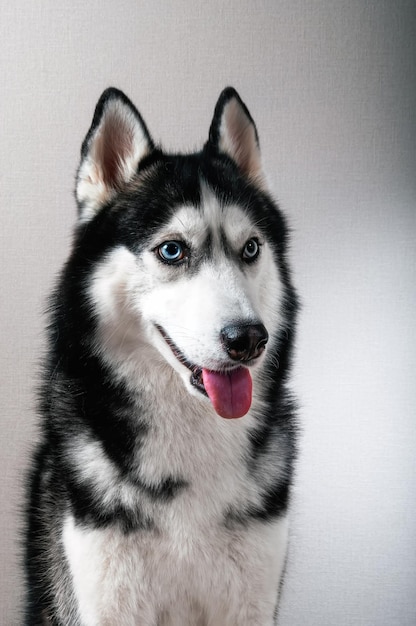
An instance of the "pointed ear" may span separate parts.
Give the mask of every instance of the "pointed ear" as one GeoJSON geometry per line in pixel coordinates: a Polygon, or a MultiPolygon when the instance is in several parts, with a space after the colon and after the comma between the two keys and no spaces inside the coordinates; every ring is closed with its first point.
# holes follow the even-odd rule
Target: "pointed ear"
{"type": "Polygon", "coordinates": [[[234,88],[228,86],[221,94],[216,106],[209,134],[209,142],[232,159],[243,173],[255,182],[264,184],[258,136],[255,124],[247,108],[234,88]]]}
{"type": "Polygon", "coordinates": [[[102,95],[96,107],[91,127],[83,143],[81,151],[81,162],[78,170],[75,193],[79,208],[81,220],[87,220],[93,217],[136,173],[141,160],[153,150],[154,144],[144,123],[136,108],[122,92],[113,88],[108,88],[102,95]]]}

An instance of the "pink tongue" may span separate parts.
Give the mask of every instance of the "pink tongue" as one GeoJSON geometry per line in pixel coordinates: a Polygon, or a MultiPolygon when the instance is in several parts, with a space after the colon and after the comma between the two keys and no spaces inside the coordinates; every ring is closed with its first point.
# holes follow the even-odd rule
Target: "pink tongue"
{"type": "Polygon", "coordinates": [[[222,373],[203,369],[202,374],[203,384],[216,412],[224,418],[238,418],[244,416],[250,408],[252,399],[252,378],[247,368],[239,368],[226,373],[222,373]]]}

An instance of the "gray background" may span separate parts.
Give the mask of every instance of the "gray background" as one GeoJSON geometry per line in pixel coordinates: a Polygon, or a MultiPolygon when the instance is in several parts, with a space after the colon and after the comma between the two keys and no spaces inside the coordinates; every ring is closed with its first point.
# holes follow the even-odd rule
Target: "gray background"
{"type": "Polygon", "coordinates": [[[415,359],[416,177],[415,2],[411,1],[322,0],[143,2],[131,0],[0,1],[0,87],[1,335],[0,368],[1,391],[0,622],[5,625],[18,624],[21,587],[18,560],[19,510],[24,472],[35,433],[34,401],[35,371],[43,346],[43,307],[55,275],[67,253],[75,212],[71,191],[81,143],[101,91],[112,84],[126,91],[138,106],[156,140],[162,139],[167,148],[193,149],[205,140],[216,99],[225,84],[235,85],[257,122],[265,164],[272,186],[293,227],[292,263],[303,300],[294,383],[302,402],[303,433],[294,500],[290,556],[281,614],[281,626],[410,626],[416,624],[415,484],[416,480],[415,359]]]}

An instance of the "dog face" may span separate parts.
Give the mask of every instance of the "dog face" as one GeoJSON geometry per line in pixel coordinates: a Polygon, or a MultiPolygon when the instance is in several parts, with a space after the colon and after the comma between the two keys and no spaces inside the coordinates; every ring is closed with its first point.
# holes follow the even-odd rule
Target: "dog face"
{"type": "Polygon", "coordinates": [[[285,295],[284,274],[278,261],[284,250],[284,223],[265,190],[256,128],[246,108],[233,89],[223,91],[217,104],[207,143],[202,152],[190,155],[167,155],[156,149],[140,115],[123,94],[114,90],[106,91],[97,106],[92,126],[84,142],[76,189],[82,245],[92,248],[88,254],[98,256],[88,288],[88,299],[96,320],[96,350],[122,371],[144,371],[148,362],[173,369],[182,379],[187,390],[196,397],[208,396],[216,412],[224,417],[240,417],[249,411],[252,394],[251,372],[260,369],[284,322],[283,315],[285,295]]]}

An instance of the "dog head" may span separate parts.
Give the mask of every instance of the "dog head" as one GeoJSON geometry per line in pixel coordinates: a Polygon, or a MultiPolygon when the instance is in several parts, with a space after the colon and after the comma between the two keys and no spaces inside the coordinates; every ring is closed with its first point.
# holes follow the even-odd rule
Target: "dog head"
{"type": "Polygon", "coordinates": [[[184,155],[166,154],[155,145],[140,114],[124,94],[114,89],[106,90],[98,103],[91,127],[83,143],[75,193],[79,209],[79,219],[74,256],[82,254],[83,273],[92,277],[88,283],[88,306],[95,323],[95,350],[122,372],[145,372],[149,367],[169,368],[181,377],[186,388],[204,403],[207,395],[217,413],[225,417],[240,417],[249,411],[253,392],[252,375],[261,370],[269,355],[269,365],[276,360],[282,337],[288,330],[287,303],[290,299],[290,287],[285,264],[286,227],[280,212],[270,197],[262,168],[257,130],[248,110],[234,89],[228,87],[221,95],[216,106],[207,142],[201,152],[184,155]]]}

